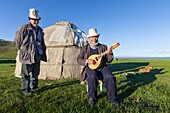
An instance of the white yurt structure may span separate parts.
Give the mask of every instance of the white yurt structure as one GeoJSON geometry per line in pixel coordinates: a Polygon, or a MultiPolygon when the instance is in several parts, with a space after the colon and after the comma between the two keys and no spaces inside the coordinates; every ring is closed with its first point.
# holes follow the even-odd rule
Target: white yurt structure
{"type": "Polygon", "coordinates": [[[80,30],[77,26],[70,22],[57,22],[57,23],[44,29],[44,39],[46,47],[47,62],[41,62],[40,72],[39,79],[47,79],[54,80],[62,78],[76,78],[80,76],[81,66],[77,64],[77,57],[80,52],[81,47],[87,44],[87,37],[84,32],[80,30]]]}

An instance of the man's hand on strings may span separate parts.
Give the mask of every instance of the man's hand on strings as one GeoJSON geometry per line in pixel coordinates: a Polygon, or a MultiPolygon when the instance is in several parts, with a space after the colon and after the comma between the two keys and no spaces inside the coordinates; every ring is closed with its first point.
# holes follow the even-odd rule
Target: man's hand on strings
{"type": "Polygon", "coordinates": [[[96,60],[88,59],[88,61],[87,61],[90,66],[92,64],[93,66],[96,62],[94,61],[96,60]]]}

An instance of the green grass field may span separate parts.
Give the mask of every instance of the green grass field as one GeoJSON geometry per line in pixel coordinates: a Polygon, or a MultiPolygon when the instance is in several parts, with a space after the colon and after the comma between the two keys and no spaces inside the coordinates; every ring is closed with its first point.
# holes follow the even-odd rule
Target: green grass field
{"type": "Polygon", "coordinates": [[[0,53],[0,59],[15,59],[17,54],[17,48],[13,45],[14,46],[8,45],[6,46],[0,46],[0,51],[1,55],[0,53]]]}
{"type": "Polygon", "coordinates": [[[14,61],[7,61],[0,60],[0,111],[5,113],[9,112],[16,113],[22,112],[27,113],[49,113],[53,112],[58,113],[67,113],[65,112],[74,113],[161,113],[159,112],[166,113],[170,112],[170,66],[170,60],[160,60],[124,59],[119,59],[121,60],[111,62],[110,66],[117,79],[118,100],[120,101],[120,106],[118,107],[113,106],[112,104],[108,102],[106,92],[104,87],[103,90],[103,94],[98,93],[98,101],[95,107],[91,108],[88,104],[86,89],[86,85],[80,85],[79,78],[62,79],[53,81],[49,80],[39,80],[39,87],[42,87],[42,90],[34,91],[34,96],[25,96],[21,94],[20,89],[20,78],[16,78],[14,75],[15,63],[14,61]],[[150,63],[154,68],[148,73],[138,73],[139,68],[144,67],[150,63]],[[135,75],[131,74],[126,76],[121,74],[126,72],[135,72],[135,75]]]}

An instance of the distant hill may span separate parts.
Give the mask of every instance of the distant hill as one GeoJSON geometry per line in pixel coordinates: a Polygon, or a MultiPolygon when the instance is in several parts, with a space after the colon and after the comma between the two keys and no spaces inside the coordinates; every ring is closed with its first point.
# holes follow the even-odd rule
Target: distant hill
{"type": "Polygon", "coordinates": [[[3,39],[0,39],[0,59],[15,59],[17,53],[17,49],[13,41],[7,41],[3,39]]]}
{"type": "Polygon", "coordinates": [[[0,39],[0,46],[13,46],[14,44],[15,43],[11,41],[7,41],[3,39],[0,39]]]}

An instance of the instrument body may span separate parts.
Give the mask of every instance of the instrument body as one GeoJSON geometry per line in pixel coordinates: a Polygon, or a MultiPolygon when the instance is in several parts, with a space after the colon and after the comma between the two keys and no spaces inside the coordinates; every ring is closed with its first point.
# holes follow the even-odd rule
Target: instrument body
{"type": "MultiPolygon", "coordinates": [[[[94,54],[88,57],[90,58],[87,59],[94,60],[95,63],[90,65],[88,65],[90,69],[94,70],[95,69],[99,68],[101,66],[103,57],[106,53],[105,52],[107,51],[104,52],[100,54],[94,54]]],[[[117,43],[113,45],[108,49],[112,50],[118,47],[120,44],[117,42],[117,43]]]]}

